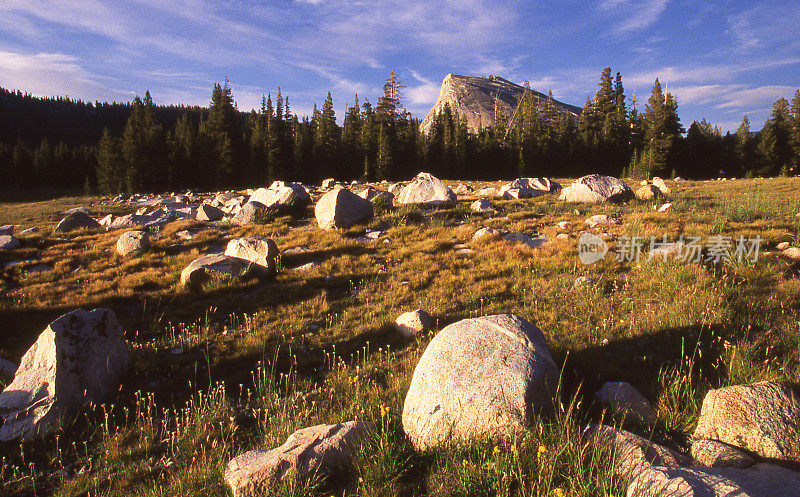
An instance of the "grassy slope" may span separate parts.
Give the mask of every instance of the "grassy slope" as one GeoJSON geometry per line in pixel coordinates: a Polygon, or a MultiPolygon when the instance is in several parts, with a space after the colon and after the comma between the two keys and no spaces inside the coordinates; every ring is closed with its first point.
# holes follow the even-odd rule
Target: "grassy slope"
{"type": "MultiPolygon", "coordinates": [[[[603,213],[621,216],[622,224],[593,230],[614,235],[701,235],[761,236],[764,251],[785,240],[799,242],[800,179],[776,179],[674,184],[669,214],[655,213],[652,202],[586,206],[583,216],[550,196],[529,200],[496,202],[505,214],[492,218],[468,214],[468,202],[451,211],[423,214],[407,208],[378,216],[370,225],[387,226],[389,243],[355,241],[363,226],[342,232],[293,229],[289,218],[225,233],[207,232],[179,246],[175,233],[194,223],[169,224],[150,252],[136,259],[122,259],[113,252],[116,238],[124,231],[47,236],[63,209],[92,202],[99,213],[123,211],[83,199],[0,204],[0,222],[40,227],[40,234],[24,237],[22,248],[0,255],[0,263],[32,257],[53,267],[54,271],[26,276],[17,269],[4,271],[0,318],[9,331],[0,335],[0,355],[16,361],[50,319],[75,307],[110,307],[119,315],[134,353],[130,375],[113,407],[88,412],[42,443],[0,446],[0,483],[12,492],[65,495],[226,495],[221,474],[228,459],[248,448],[277,446],[296,428],[322,422],[369,418],[383,429],[358,456],[357,473],[318,490],[326,495],[547,495],[618,495],[625,485],[612,477],[604,454],[579,442],[582,424],[601,415],[590,396],[604,381],[629,380],[656,404],[660,424],[645,435],[686,448],[703,396],[709,388],[765,378],[799,379],[800,278],[777,256],[762,257],[755,268],[739,264],[616,263],[610,260],[587,267],[578,262],[575,241],[589,215],[603,213]],[[403,311],[420,306],[435,316],[436,330],[465,317],[512,311],[534,322],[544,331],[558,364],[563,364],[563,411],[537,421],[530,434],[511,444],[452,448],[430,454],[415,454],[402,434],[399,417],[410,376],[429,336],[407,343],[395,336],[389,323],[403,311]],[[282,249],[307,245],[309,253],[282,257],[284,271],[272,282],[225,280],[210,284],[200,296],[178,288],[179,271],[196,256],[245,233],[272,236],[282,249]],[[482,226],[545,236],[551,241],[538,250],[493,239],[476,245],[473,255],[457,255],[452,245],[466,242],[482,226]],[[230,420],[238,413],[252,413],[259,422],[245,427],[230,420]],[[568,221],[569,241],[555,240],[559,221],[568,221]],[[597,279],[595,286],[572,288],[581,274],[597,279]],[[322,264],[304,272],[287,269],[312,260],[322,264]]],[[[290,481],[285,494],[305,495],[310,482],[290,481]]]]}

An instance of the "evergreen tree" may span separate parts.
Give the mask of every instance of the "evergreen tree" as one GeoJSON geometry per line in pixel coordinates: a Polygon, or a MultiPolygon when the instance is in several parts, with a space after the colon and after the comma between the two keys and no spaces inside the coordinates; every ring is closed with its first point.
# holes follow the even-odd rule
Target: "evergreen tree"
{"type": "Polygon", "coordinates": [[[793,160],[793,151],[791,145],[791,130],[789,110],[789,103],[784,97],[775,102],[770,119],[766,122],[761,135],[760,152],[763,157],[764,164],[762,173],[766,175],[789,174],[793,160]]]}
{"type": "Polygon", "coordinates": [[[336,123],[332,99],[330,92],[328,92],[326,99],[315,123],[316,127],[314,140],[316,169],[321,172],[323,171],[328,174],[338,168],[338,159],[340,139],[338,127],[336,123]]]}
{"type": "Polygon", "coordinates": [[[116,193],[124,190],[125,182],[125,174],[122,153],[117,139],[112,136],[107,127],[104,131],[99,143],[97,155],[97,171],[98,189],[104,193],[116,193]]]}
{"type": "Polygon", "coordinates": [[[645,134],[643,157],[646,172],[648,177],[656,175],[666,176],[674,166],[674,156],[676,143],[683,131],[677,112],[677,102],[671,94],[664,95],[659,80],[656,78],[651,95],[647,103],[643,117],[645,134]]]}
{"type": "Polygon", "coordinates": [[[238,182],[236,178],[242,171],[242,155],[244,141],[243,130],[227,78],[222,87],[216,82],[212,91],[212,97],[208,117],[201,123],[200,132],[203,141],[208,150],[203,154],[206,158],[205,171],[212,184],[219,185],[227,185],[238,182]]]}
{"type": "Polygon", "coordinates": [[[735,135],[736,139],[736,144],[735,148],[737,160],[740,168],[744,172],[747,177],[751,176],[758,166],[756,147],[756,142],[750,129],[750,122],[748,116],[745,115],[735,135]]]}
{"type": "Polygon", "coordinates": [[[143,101],[138,96],[134,100],[133,107],[120,141],[120,145],[125,171],[124,187],[127,192],[156,191],[163,183],[161,177],[163,173],[165,164],[166,139],[163,128],[155,116],[153,101],[148,90],[143,101]]]}
{"type": "Polygon", "coordinates": [[[790,140],[794,153],[794,160],[793,160],[795,172],[800,170],[800,90],[796,90],[791,105],[790,132],[790,140]]]}

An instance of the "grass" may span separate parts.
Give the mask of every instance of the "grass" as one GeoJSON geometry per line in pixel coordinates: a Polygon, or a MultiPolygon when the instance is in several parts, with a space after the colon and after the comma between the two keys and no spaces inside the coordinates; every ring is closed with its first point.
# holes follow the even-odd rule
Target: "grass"
{"type": "Polygon", "coordinates": [[[176,232],[199,225],[185,220],[165,226],[148,252],[128,260],[115,255],[114,246],[121,232],[88,231],[50,236],[61,210],[91,203],[98,214],[126,212],[95,197],[32,202],[17,198],[0,205],[0,224],[17,223],[17,231],[36,225],[41,232],[22,237],[22,248],[0,254],[0,264],[20,259],[33,261],[1,272],[0,317],[12,332],[0,335],[0,356],[17,361],[50,320],[76,307],[111,307],[123,323],[132,356],[130,371],[117,398],[78,417],[42,442],[0,445],[0,486],[11,495],[227,495],[222,476],[226,462],[246,449],[278,447],[292,431],[309,425],[363,419],[380,428],[356,454],[352,473],[331,478],[287,479],[279,495],[387,496],[392,495],[583,495],[592,496],[623,495],[626,485],[613,474],[608,454],[583,442],[583,426],[604,418],[591,396],[605,381],[629,381],[652,401],[659,421],[653,429],[628,428],[685,451],[705,394],[710,388],[764,379],[800,382],[800,280],[779,257],[763,255],[756,264],[703,264],[651,261],[616,263],[610,259],[587,267],[578,262],[576,241],[589,215],[609,214],[623,221],[589,230],[611,236],[645,236],[761,236],[763,252],[797,238],[800,179],[782,179],[671,183],[671,212],[655,213],[653,202],[580,206],[558,202],[551,196],[522,200],[492,200],[500,212],[497,216],[471,214],[467,197],[454,208],[426,211],[413,206],[379,212],[370,223],[339,231],[298,229],[290,216],[266,217],[257,225],[204,231],[188,242],[177,239],[176,232]],[[537,418],[527,433],[514,441],[448,447],[428,453],[416,453],[401,430],[400,414],[413,369],[431,336],[406,341],[395,334],[390,323],[402,312],[421,307],[434,316],[434,333],[459,319],[505,312],[516,313],[540,326],[558,364],[563,366],[561,405],[554,415],[537,418]],[[282,255],[280,272],[272,282],[248,278],[215,280],[198,293],[179,288],[179,272],[192,260],[244,234],[273,237],[281,249],[308,246],[308,252],[282,255]],[[485,226],[516,233],[541,234],[550,241],[537,250],[495,238],[471,244],[472,233],[485,226]],[[386,232],[376,241],[357,241],[368,228],[386,232]],[[23,269],[41,261],[54,270],[30,275],[23,269]],[[473,254],[456,254],[455,244],[470,244],[473,254]],[[579,276],[590,276],[595,284],[573,287],[579,276]],[[290,269],[312,261],[321,263],[305,272],[290,269]],[[568,233],[569,241],[555,240],[558,233],[568,233]],[[565,231],[555,225],[567,220],[565,231]]]}

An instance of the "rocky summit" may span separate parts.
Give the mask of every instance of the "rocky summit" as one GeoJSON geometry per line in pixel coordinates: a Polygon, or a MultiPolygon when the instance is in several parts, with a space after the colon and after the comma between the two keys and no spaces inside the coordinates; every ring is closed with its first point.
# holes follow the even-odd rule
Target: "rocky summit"
{"type": "MultiPolygon", "coordinates": [[[[474,132],[493,125],[499,116],[508,121],[513,120],[519,102],[525,89],[524,87],[497,76],[481,77],[448,74],[444,79],[436,102],[420,125],[420,130],[426,134],[430,131],[435,116],[443,111],[447,103],[455,113],[466,119],[469,131],[474,132]]],[[[555,109],[561,113],[568,113],[577,117],[581,112],[581,108],[554,100],[555,109]]],[[[533,90],[534,97],[539,105],[543,105],[549,96],[533,90]]]]}

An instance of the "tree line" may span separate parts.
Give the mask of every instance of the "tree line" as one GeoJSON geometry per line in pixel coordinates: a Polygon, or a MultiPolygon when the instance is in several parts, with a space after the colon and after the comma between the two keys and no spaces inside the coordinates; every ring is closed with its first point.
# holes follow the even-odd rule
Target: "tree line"
{"type": "Polygon", "coordinates": [[[214,85],[209,108],[155,105],[149,93],[126,104],[87,103],[60,98],[42,99],[0,89],[0,177],[4,177],[3,188],[57,187],[76,188],[110,193],[176,190],[188,188],[211,189],[260,185],[279,179],[316,183],[327,177],[348,180],[407,179],[421,170],[452,179],[494,179],[521,176],[577,176],[593,172],[629,177],[676,176],[699,179],[720,176],[791,175],[800,169],[800,90],[790,102],[783,98],[774,103],[771,116],[760,131],[752,132],[746,115],[736,133],[725,133],[702,118],[685,129],[680,122],[677,99],[656,81],[644,106],[626,97],[621,74],[603,69],[596,94],[588,99],[579,117],[556,110],[552,95],[540,102],[527,83],[512,118],[498,116],[495,123],[471,133],[463,119],[447,105],[435,116],[428,134],[420,133],[420,120],[411,116],[402,105],[402,84],[392,71],[375,106],[356,95],[338,125],[330,92],[319,109],[315,103],[311,117],[292,114],[288,95],[264,95],[260,108],[247,113],[238,111],[228,82],[214,85]]]}

